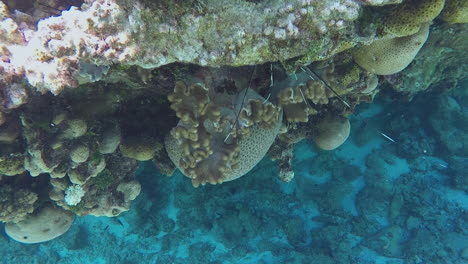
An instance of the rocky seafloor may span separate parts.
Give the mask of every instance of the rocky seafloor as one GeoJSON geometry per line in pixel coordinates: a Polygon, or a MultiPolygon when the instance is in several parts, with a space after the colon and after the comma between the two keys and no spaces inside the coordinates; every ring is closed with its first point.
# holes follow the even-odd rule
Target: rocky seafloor
{"type": "Polygon", "coordinates": [[[0,230],[0,263],[342,263],[409,264],[468,263],[468,53],[468,2],[463,0],[238,0],[139,1],[119,0],[17,1],[0,1],[0,230]]]}

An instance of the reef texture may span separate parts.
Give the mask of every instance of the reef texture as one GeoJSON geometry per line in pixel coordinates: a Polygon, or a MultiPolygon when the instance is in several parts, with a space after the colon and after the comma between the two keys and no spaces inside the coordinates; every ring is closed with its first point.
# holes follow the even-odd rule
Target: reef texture
{"type": "Polygon", "coordinates": [[[392,86],[397,91],[404,94],[408,97],[411,98],[419,92],[424,91],[430,88],[445,89],[456,86],[459,81],[464,79],[468,70],[468,64],[464,58],[466,57],[466,48],[468,45],[468,38],[464,37],[468,34],[468,28],[465,24],[452,26],[445,24],[439,24],[431,27],[430,36],[418,54],[409,66],[401,72],[384,77],[392,86]]]}
{"type": "MultiPolygon", "coordinates": [[[[5,4],[0,4],[2,42],[0,51],[3,58],[0,65],[7,77],[2,81],[8,84],[23,77],[38,90],[58,94],[66,87],[75,87],[81,82],[98,80],[106,71],[106,67],[113,64],[136,65],[146,68],[154,68],[174,62],[183,62],[209,66],[231,65],[236,66],[294,59],[302,64],[330,57],[357,44],[373,42],[381,31],[386,36],[406,36],[418,32],[421,23],[429,23],[442,11],[444,0],[416,1],[407,1],[394,8],[382,7],[372,9],[375,14],[369,14],[368,5],[381,5],[390,1],[354,1],[350,0],[328,1],[295,0],[285,1],[270,1],[255,3],[244,1],[187,1],[183,3],[119,0],[88,0],[80,6],[61,12],[59,16],[44,17],[44,12],[11,12],[5,4]],[[379,15],[386,19],[379,23],[379,15]]],[[[10,108],[26,100],[23,87],[10,87],[11,98],[15,99],[10,108]]],[[[44,5],[38,3],[32,10],[42,10],[44,5]]],[[[60,8],[57,3],[53,8],[60,8]]]]}
{"type": "MultiPolygon", "coordinates": [[[[140,161],[152,161],[163,174],[171,175],[177,167],[196,186],[235,180],[246,174],[268,153],[279,163],[279,178],[288,183],[294,176],[292,147],[303,139],[312,139],[321,150],[332,150],[344,143],[351,129],[348,118],[361,102],[371,103],[379,91],[390,86],[408,98],[431,87],[448,89],[466,76],[466,40],[466,17],[457,10],[467,10],[463,1],[444,1],[342,0],[237,1],[223,0],[159,1],[102,0],[72,1],[0,1],[0,194],[0,222],[18,223],[35,214],[46,204],[80,215],[117,216],[128,209],[142,189],[134,174],[140,161]]],[[[463,134],[441,135],[441,141],[447,142],[463,134]]],[[[448,116],[458,108],[454,103],[452,110],[435,115],[448,116]]],[[[457,153],[464,153],[464,146],[456,148],[457,153]]],[[[441,125],[433,123],[435,130],[441,125]]]]}

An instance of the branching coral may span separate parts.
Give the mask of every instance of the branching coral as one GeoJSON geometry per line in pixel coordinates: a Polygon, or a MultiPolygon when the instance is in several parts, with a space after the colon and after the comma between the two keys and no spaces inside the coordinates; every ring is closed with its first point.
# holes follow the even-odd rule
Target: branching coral
{"type": "Polygon", "coordinates": [[[217,93],[213,88],[209,88],[200,83],[186,85],[179,81],[175,87],[174,92],[168,96],[172,108],[180,119],[179,123],[166,138],[166,148],[171,159],[184,174],[191,178],[194,186],[203,185],[207,183],[215,184],[236,179],[242,176],[252,169],[264,156],[275,139],[281,125],[282,110],[268,102],[254,91],[250,89],[238,91],[217,93]]]}

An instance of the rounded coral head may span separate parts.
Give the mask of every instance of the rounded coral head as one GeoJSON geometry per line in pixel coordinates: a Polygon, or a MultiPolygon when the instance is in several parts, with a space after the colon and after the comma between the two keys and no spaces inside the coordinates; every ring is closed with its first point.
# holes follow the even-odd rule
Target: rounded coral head
{"type": "Polygon", "coordinates": [[[47,206],[42,208],[37,212],[23,220],[17,223],[7,223],[5,226],[5,231],[8,236],[19,242],[28,244],[46,242],[64,234],[71,226],[74,220],[74,214],[61,208],[47,205],[47,206]]]}
{"type": "Polygon", "coordinates": [[[327,116],[319,121],[316,125],[316,133],[312,137],[314,141],[318,147],[324,150],[332,150],[337,148],[343,144],[349,136],[350,132],[350,123],[348,119],[342,116],[327,115],[327,116]]]}
{"type": "Polygon", "coordinates": [[[369,45],[360,47],[354,51],[353,56],[356,63],[364,69],[372,73],[379,75],[390,75],[401,71],[407,67],[413,60],[428,38],[429,32],[429,25],[425,23],[416,34],[408,36],[388,39],[377,40],[369,45]]]}

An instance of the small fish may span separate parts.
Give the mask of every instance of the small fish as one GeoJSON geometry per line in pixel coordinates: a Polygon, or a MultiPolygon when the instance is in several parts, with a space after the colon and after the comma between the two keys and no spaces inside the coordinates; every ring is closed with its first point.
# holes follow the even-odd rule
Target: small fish
{"type": "Polygon", "coordinates": [[[102,230],[105,231],[109,228],[109,225],[108,225],[102,230]]]}
{"type": "Polygon", "coordinates": [[[273,80],[274,82],[273,77],[273,64],[270,64],[270,75],[271,73],[270,78],[270,88],[273,87],[274,83],[273,80]]]}
{"type": "Polygon", "coordinates": [[[448,166],[444,164],[440,163],[436,164],[445,169],[449,167],[448,166]]]}
{"type": "Polygon", "coordinates": [[[123,228],[124,226],[120,219],[116,218],[115,219],[123,228]]]}
{"type": "Polygon", "coordinates": [[[395,140],[394,140],[390,137],[382,132],[380,132],[381,135],[393,143],[395,143],[395,140]]]}
{"type": "Polygon", "coordinates": [[[448,167],[448,163],[444,161],[439,159],[436,157],[427,156],[423,156],[422,159],[426,160],[444,169],[447,169],[448,167]]]}

